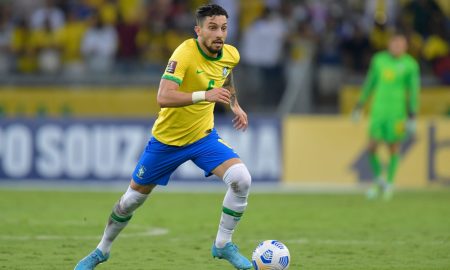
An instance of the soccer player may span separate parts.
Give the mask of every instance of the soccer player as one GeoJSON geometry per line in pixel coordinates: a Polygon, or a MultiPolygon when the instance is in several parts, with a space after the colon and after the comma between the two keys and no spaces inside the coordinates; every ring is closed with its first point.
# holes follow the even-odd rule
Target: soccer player
{"type": "Polygon", "coordinates": [[[98,264],[108,260],[112,243],[131,218],[135,210],[143,204],[156,185],[167,185],[170,176],[177,167],[190,159],[204,171],[206,176],[214,174],[220,178],[229,186],[224,198],[220,222],[216,238],[211,250],[212,256],[229,261],[236,269],[252,269],[252,264],[248,259],[239,253],[238,249],[232,241],[232,235],[246,208],[251,182],[250,173],[237,154],[220,138],[213,125],[213,110],[216,102],[228,104],[235,116],[233,120],[236,130],[245,130],[248,125],[247,115],[239,105],[233,81],[232,69],[238,64],[240,57],[236,48],[224,43],[227,35],[227,12],[218,5],[211,4],[200,7],[196,12],[196,22],[195,31],[198,38],[185,40],[173,53],[160,82],[157,99],[161,109],[152,130],[152,135],[135,169],[128,189],[115,205],[110,216],[102,238],[96,249],[76,265],[75,270],[94,269],[98,264]]]}
{"type": "Polygon", "coordinates": [[[359,101],[356,105],[353,114],[354,119],[358,119],[362,108],[373,92],[370,114],[369,135],[370,139],[368,148],[370,164],[374,177],[374,182],[367,194],[368,199],[372,199],[382,195],[384,199],[389,200],[393,194],[394,177],[398,166],[400,145],[403,140],[409,135],[414,132],[415,126],[415,118],[418,108],[419,76],[419,68],[415,59],[406,53],[407,47],[407,41],[404,35],[397,33],[389,39],[388,50],[379,52],[373,56],[371,63],[363,88],[359,101]],[[378,144],[385,143],[389,147],[390,159],[387,168],[387,180],[386,182],[382,172],[382,166],[377,152],[378,144]]]}

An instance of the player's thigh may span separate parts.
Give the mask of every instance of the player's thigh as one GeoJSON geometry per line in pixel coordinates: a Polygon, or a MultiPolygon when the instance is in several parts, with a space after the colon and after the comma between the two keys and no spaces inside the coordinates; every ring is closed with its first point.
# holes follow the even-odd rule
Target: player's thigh
{"type": "Polygon", "coordinates": [[[150,185],[154,184],[159,185],[166,185],[171,175],[175,170],[179,166],[190,159],[189,153],[182,147],[171,146],[163,144],[152,138],[149,142],[146,148],[142,154],[136,166],[132,176],[134,181],[135,182],[140,185],[150,185]]]}
{"type": "Polygon", "coordinates": [[[386,133],[386,141],[391,144],[399,142],[403,140],[406,136],[406,119],[403,117],[394,117],[396,118],[392,118],[387,122],[386,133]]]}
{"type": "Polygon", "coordinates": [[[370,120],[368,132],[369,132],[369,136],[371,140],[371,141],[378,142],[384,141],[386,136],[384,135],[386,134],[385,129],[386,123],[385,119],[377,117],[372,117],[370,120]]]}
{"type": "Polygon", "coordinates": [[[214,170],[226,162],[240,162],[239,155],[234,151],[232,147],[228,144],[214,132],[213,134],[208,135],[208,138],[202,142],[202,145],[199,145],[194,157],[192,160],[196,165],[205,171],[205,176],[209,176],[212,175],[214,170]]]}

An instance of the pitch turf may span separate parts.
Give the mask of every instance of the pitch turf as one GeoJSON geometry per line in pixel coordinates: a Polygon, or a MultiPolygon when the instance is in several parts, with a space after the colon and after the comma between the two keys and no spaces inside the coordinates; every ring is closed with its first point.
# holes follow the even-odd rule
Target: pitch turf
{"type": "MultiPolygon", "coordinates": [[[[279,239],[289,247],[291,254],[291,269],[394,270],[450,269],[450,190],[397,193],[393,201],[387,203],[380,201],[368,202],[359,194],[252,194],[248,209],[233,238],[247,257],[260,240],[279,239]]],[[[59,269],[72,269],[76,263],[96,246],[110,210],[121,193],[72,192],[0,190],[0,269],[59,269]]],[[[97,269],[170,270],[232,269],[226,262],[211,258],[210,247],[215,236],[223,194],[187,194],[156,192],[137,213],[113,247],[111,259],[106,263],[101,265],[97,269]]]]}

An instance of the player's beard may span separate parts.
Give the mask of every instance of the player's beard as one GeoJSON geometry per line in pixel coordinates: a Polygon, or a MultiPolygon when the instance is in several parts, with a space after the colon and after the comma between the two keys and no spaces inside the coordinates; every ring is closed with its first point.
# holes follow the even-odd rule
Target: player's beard
{"type": "Polygon", "coordinates": [[[224,40],[214,40],[216,41],[212,41],[210,46],[207,45],[205,41],[203,44],[206,48],[211,54],[216,54],[220,52],[222,50],[224,42],[222,41],[224,40]],[[221,42],[220,46],[216,46],[217,43],[214,42],[219,41],[221,42]],[[217,47],[218,47],[218,49],[214,48],[217,47]]]}

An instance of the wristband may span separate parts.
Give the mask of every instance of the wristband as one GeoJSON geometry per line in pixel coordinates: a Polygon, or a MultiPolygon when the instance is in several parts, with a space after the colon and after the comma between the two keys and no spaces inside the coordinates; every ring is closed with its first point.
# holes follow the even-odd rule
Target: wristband
{"type": "Polygon", "coordinates": [[[203,101],[205,101],[206,97],[206,91],[197,91],[192,93],[192,100],[193,104],[203,101]]]}

